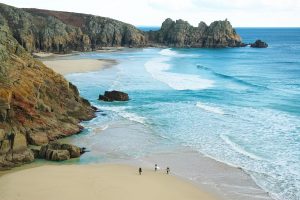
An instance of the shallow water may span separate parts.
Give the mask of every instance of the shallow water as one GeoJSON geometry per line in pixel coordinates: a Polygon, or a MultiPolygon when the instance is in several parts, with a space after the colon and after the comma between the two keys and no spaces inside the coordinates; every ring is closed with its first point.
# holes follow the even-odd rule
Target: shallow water
{"type": "MultiPolygon", "coordinates": [[[[102,71],[82,74],[71,74],[66,77],[78,86],[82,95],[87,98],[105,113],[98,113],[98,117],[91,121],[83,123],[86,128],[85,133],[66,139],[93,150],[79,159],[71,162],[86,163],[134,160],[146,162],[148,157],[152,157],[151,161],[158,160],[167,152],[175,154],[160,160],[176,163],[178,167],[180,162],[192,163],[197,159],[194,152],[199,152],[199,157],[203,154],[230,165],[242,168],[254,179],[257,184],[270,193],[273,198],[284,200],[298,200],[300,196],[300,105],[300,29],[238,29],[245,42],[251,42],[258,38],[266,41],[270,44],[268,49],[238,48],[212,49],[159,49],[155,48],[137,49],[130,49],[125,51],[108,53],[99,53],[93,52],[76,55],[75,58],[107,58],[119,60],[119,65],[102,71]],[[112,89],[121,90],[129,93],[131,100],[127,102],[104,103],[97,100],[99,94],[112,89]],[[189,159],[185,155],[176,160],[173,155],[181,155],[182,149],[191,150],[194,159],[189,159]]],[[[186,174],[184,170],[178,168],[178,173],[191,179],[198,179],[192,173],[186,174]]],[[[251,197],[255,192],[249,192],[254,186],[244,187],[243,192],[251,197]]],[[[263,193],[257,198],[267,198],[263,193]]],[[[216,179],[216,185],[221,179],[216,179]]],[[[197,164],[193,169],[197,171],[197,164]]]]}

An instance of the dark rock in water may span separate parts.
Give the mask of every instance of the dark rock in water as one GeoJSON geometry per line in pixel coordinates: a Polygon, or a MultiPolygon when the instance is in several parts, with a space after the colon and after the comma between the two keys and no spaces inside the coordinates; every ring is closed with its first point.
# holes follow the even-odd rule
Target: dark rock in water
{"type": "Polygon", "coordinates": [[[99,95],[99,100],[106,101],[113,101],[113,100],[109,98],[104,95],[99,95]]]}
{"type": "Polygon", "coordinates": [[[97,107],[93,106],[91,106],[94,111],[96,112],[100,112],[100,111],[97,107]]]}
{"type": "Polygon", "coordinates": [[[129,98],[128,94],[120,91],[116,91],[115,90],[111,91],[105,91],[104,95],[99,95],[99,100],[108,101],[128,101],[129,99],[129,98]]]}
{"type": "Polygon", "coordinates": [[[80,154],[84,154],[85,153],[90,151],[88,150],[84,147],[83,146],[80,150],[80,154]]]}
{"type": "Polygon", "coordinates": [[[260,40],[256,40],[255,43],[250,44],[251,47],[254,48],[267,48],[268,46],[268,44],[267,43],[260,40]]]}
{"type": "Polygon", "coordinates": [[[68,144],[61,144],[57,142],[50,142],[49,144],[45,145],[42,146],[39,152],[38,157],[43,159],[55,161],[60,161],[67,160],[71,158],[75,158],[80,157],[80,156],[82,153],[82,149],[74,145],[68,144]]]}

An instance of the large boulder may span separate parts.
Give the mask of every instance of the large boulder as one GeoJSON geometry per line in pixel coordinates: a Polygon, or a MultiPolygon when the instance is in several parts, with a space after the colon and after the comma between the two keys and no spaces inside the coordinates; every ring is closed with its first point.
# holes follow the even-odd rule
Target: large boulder
{"type": "Polygon", "coordinates": [[[10,168],[21,165],[25,163],[29,163],[33,161],[34,160],[34,156],[33,152],[29,149],[25,149],[24,151],[17,152],[13,152],[11,151],[5,154],[1,154],[0,157],[0,170],[10,169],[10,168]]]}
{"type": "Polygon", "coordinates": [[[120,91],[112,90],[114,91],[105,91],[104,95],[99,95],[99,100],[108,101],[128,101],[129,99],[129,98],[128,94],[120,91]]]}
{"type": "Polygon", "coordinates": [[[45,160],[46,158],[46,160],[57,161],[62,161],[70,159],[70,154],[68,150],[58,150],[48,149],[46,152],[45,160]]]}
{"type": "Polygon", "coordinates": [[[257,40],[253,43],[249,45],[253,48],[267,48],[268,46],[269,45],[265,42],[261,40],[257,40]]]}
{"type": "Polygon", "coordinates": [[[67,160],[71,158],[76,158],[80,156],[83,153],[82,148],[80,148],[74,145],[68,144],[61,144],[57,142],[50,142],[50,143],[41,147],[38,154],[38,158],[47,159],[45,160],[60,161],[67,160]]]}
{"type": "Polygon", "coordinates": [[[62,150],[67,150],[69,153],[70,154],[70,158],[75,158],[80,157],[81,153],[81,148],[78,147],[74,145],[68,144],[62,144],[61,147],[62,150]]]}
{"type": "Polygon", "coordinates": [[[27,163],[31,162],[34,160],[34,156],[33,152],[29,149],[27,147],[27,143],[25,135],[20,133],[21,132],[14,133],[16,132],[7,132],[3,129],[0,129],[0,170],[7,169],[27,163]]]}

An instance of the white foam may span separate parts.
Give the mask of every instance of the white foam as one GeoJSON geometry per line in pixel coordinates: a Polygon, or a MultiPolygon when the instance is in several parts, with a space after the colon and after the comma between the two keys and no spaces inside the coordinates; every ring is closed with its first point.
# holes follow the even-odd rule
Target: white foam
{"type": "Polygon", "coordinates": [[[213,85],[214,81],[206,79],[202,79],[197,75],[183,74],[179,74],[166,71],[170,69],[170,65],[166,62],[171,58],[165,57],[161,57],[163,58],[155,58],[145,63],[145,67],[147,71],[151,74],[153,78],[157,80],[165,83],[175,90],[197,90],[206,89],[214,86],[213,85]]]}
{"type": "Polygon", "coordinates": [[[146,118],[135,114],[133,113],[126,112],[123,112],[119,113],[121,116],[130,120],[133,121],[143,124],[145,124],[145,122],[146,118]]]}
{"type": "Polygon", "coordinates": [[[103,131],[107,129],[109,126],[110,125],[106,124],[104,125],[99,127],[99,129],[103,131]]]}
{"type": "Polygon", "coordinates": [[[211,106],[200,102],[197,102],[196,105],[197,107],[202,109],[208,112],[214,113],[217,114],[224,115],[224,111],[220,108],[211,106]]]}
{"type": "Polygon", "coordinates": [[[220,136],[223,141],[227,144],[235,151],[239,153],[255,160],[264,160],[263,158],[247,151],[242,147],[231,140],[227,135],[223,134],[220,135],[220,136]]]}
{"type": "Polygon", "coordinates": [[[146,122],[146,118],[138,115],[137,114],[126,111],[127,108],[129,108],[124,106],[120,106],[118,107],[101,107],[101,109],[105,110],[109,110],[115,112],[120,116],[126,119],[137,122],[143,124],[147,123],[146,122]]]}
{"type": "Polygon", "coordinates": [[[100,133],[108,128],[109,126],[110,125],[106,124],[101,126],[94,125],[89,127],[91,129],[90,136],[93,136],[99,133],[100,133]]]}
{"type": "Polygon", "coordinates": [[[160,55],[169,56],[175,56],[178,54],[176,52],[171,50],[171,48],[167,48],[169,49],[164,49],[159,52],[160,55]]]}

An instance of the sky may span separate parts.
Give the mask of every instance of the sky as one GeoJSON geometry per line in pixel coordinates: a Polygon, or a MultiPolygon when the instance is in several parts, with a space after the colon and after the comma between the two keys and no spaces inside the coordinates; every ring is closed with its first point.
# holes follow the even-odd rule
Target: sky
{"type": "Polygon", "coordinates": [[[201,20],[209,24],[216,20],[223,20],[227,18],[234,27],[300,27],[300,0],[0,0],[0,2],[17,7],[26,8],[37,8],[53,10],[76,12],[91,14],[112,18],[138,26],[160,26],[163,21],[167,18],[178,19],[182,19],[187,21],[196,27],[201,20]]]}

